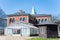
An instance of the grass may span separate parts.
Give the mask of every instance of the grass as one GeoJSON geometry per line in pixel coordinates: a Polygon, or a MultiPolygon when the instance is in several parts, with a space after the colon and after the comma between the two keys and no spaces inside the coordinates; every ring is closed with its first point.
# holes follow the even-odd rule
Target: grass
{"type": "Polygon", "coordinates": [[[58,38],[31,38],[31,40],[58,40],[58,38]]]}

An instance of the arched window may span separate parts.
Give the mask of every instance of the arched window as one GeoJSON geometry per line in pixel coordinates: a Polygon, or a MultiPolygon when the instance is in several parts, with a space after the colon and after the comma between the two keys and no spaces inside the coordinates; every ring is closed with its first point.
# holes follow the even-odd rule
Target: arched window
{"type": "Polygon", "coordinates": [[[26,20],[24,16],[23,21],[25,21],[26,20]]]}
{"type": "Polygon", "coordinates": [[[14,19],[10,18],[10,23],[14,21],[11,21],[14,19]]]}
{"type": "Polygon", "coordinates": [[[47,19],[44,20],[47,21],[47,19]]]}
{"type": "Polygon", "coordinates": [[[43,19],[40,21],[43,22],[45,20],[43,19]]]}
{"type": "Polygon", "coordinates": [[[40,18],[38,21],[40,22],[40,18]]]}
{"type": "Polygon", "coordinates": [[[13,22],[11,23],[15,22],[15,18],[10,18],[10,23],[13,22]]]}
{"type": "Polygon", "coordinates": [[[15,18],[13,18],[13,22],[15,22],[15,18]]]}
{"type": "Polygon", "coordinates": [[[22,17],[21,16],[20,21],[22,21],[22,17]]]}

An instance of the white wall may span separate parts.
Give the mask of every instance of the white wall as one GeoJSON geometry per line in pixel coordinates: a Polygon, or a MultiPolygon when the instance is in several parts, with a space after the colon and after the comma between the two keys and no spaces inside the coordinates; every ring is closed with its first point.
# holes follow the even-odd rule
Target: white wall
{"type": "Polygon", "coordinates": [[[12,29],[5,28],[4,33],[6,35],[12,35],[12,29]]]}
{"type": "MultiPolygon", "coordinates": [[[[24,36],[29,36],[30,34],[30,29],[28,28],[20,28],[21,30],[19,35],[24,36]]],[[[18,34],[13,34],[12,31],[13,28],[9,28],[7,27],[6,29],[5,27],[4,34],[10,36],[16,35],[18,34]]],[[[18,29],[16,28],[14,28],[14,29],[18,29]]]]}
{"type": "Polygon", "coordinates": [[[30,34],[30,29],[28,28],[22,28],[22,36],[29,36],[30,34]]]}

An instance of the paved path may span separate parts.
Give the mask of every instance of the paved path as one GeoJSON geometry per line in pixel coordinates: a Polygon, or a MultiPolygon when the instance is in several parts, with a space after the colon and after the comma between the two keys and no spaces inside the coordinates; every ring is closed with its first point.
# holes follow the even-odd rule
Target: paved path
{"type": "Polygon", "coordinates": [[[27,40],[31,37],[26,37],[14,36],[0,36],[0,40],[27,40]]]}
{"type": "MultiPolygon", "coordinates": [[[[37,37],[27,37],[15,36],[0,36],[0,40],[29,40],[31,38],[39,38],[37,37]]],[[[60,38],[58,39],[60,40],[60,38]]]]}

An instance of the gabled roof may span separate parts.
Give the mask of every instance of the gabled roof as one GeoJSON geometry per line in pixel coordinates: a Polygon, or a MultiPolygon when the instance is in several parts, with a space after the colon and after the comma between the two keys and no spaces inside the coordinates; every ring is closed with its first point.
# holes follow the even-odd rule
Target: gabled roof
{"type": "Polygon", "coordinates": [[[49,14],[36,14],[33,16],[52,16],[49,14]]]}
{"type": "Polygon", "coordinates": [[[20,11],[13,14],[7,15],[8,16],[19,16],[22,15],[20,16],[27,15],[31,15],[28,13],[23,12],[25,11],[20,10],[20,11]]]}

